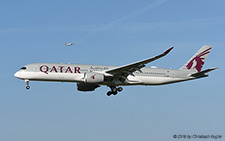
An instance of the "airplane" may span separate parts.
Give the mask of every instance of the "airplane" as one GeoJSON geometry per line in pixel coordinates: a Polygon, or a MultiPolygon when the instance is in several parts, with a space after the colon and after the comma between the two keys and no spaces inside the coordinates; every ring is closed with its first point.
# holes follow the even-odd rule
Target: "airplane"
{"type": "Polygon", "coordinates": [[[65,43],[65,46],[68,46],[75,45],[75,43],[65,43]]]}
{"type": "Polygon", "coordinates": [[[124,89],[120,86],[139,85],[164,85],[168,84],[175,83],[197,79],[209,76],[207,73],[218,68],[212,68],[204,70],[201,70],[212,47],[213,46],[205,45],[198,50],[181,68],[177,70],[173,69],[165,69],[153,67],[144,67],[149,63],[158,59],[168,54],[173,48],[173,47],[170,48],[158,55],[150,58],[133,63],[121,66],[114,66],[92,65],[70,64],[44,63],[39,63],[29,64],[23,67],[18,71],[14,75],[15,77],[26,81],[26,89],[30,89],[29,81],[46,81],[69,82],[73,82],[77,83],[77,91],[93,91],[101,85],[109,86],[110,90],[107,92],[107,96],[116,95],[124,89]]]}

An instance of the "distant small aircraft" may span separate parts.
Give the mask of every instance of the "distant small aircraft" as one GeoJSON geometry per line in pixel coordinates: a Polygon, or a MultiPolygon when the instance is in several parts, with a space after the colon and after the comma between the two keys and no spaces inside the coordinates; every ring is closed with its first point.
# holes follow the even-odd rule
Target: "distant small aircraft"
{"type": "Polygon", "coordinates": [[[65,43],[65,46],[68,46],[75,45],[75,43],[65,43]]]}

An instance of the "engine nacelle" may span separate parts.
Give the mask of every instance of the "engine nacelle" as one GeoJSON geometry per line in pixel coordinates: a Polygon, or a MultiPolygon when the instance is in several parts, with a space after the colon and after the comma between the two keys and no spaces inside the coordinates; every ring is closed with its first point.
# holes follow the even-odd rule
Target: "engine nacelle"
{"type": "Polygon", "coordinates": [[[88,72],[89,73],[85,73],[84,76],[84,83],[92,84],[96,84],[104,82],[104,78],[105,76],[104,75],[100,73],[88,72]]]}
{"type": "Polygon", "coordinates": [[[77,90],[80,91],[93,91],[97,88],[101,86],[97,85],[91,84],[77,83],[77,90]]]}

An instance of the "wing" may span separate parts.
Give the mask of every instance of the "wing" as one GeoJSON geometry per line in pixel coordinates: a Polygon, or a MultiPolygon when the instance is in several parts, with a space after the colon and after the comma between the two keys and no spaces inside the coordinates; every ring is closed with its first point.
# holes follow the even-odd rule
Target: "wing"
{"type": "Polygon", "coordinates": [[[129,75],[138,70],[138,71],[142,71],[140,69],[146,66],[144,65],[148,63],[149,63],[162,57],[168,54],[174,47],[172,47],[170,48],[161,54],[154,57],[150,58],[140,61],[130,64],[114,68],[106,71],[106,73],[108,73],[114,75],[122,75],[127,77],[129,75]]]}

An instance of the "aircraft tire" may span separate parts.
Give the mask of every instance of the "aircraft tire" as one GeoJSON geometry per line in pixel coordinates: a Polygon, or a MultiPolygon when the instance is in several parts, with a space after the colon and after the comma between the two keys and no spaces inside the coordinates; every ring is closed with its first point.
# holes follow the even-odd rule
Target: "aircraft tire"
{"type": "Polygon", "coordinates": [[[120,92],[124,89],[121,87],[117,88],[118,91],[120,92]]]}
{"type": "Polygon", "coordinates": [[[117,88],[116,87],[112,89],[112,92],[115,93],[117,92],[117,88]]]}
{"type": "Polygon", "coordinates": [[[26,86],[26,89],[29,90],[30,88],[30,86],[26,86]]]}
{"type": "Polygon", "coordinates": [[[118,92],[116,91],[117,92],[113,92],[113,95],[117,95],[118,92]]]}
{"type": "Polygon", "coordinates": [[[110,90],[108,93],[107,91],[107,96],[113,95],[112,94],[112,92],[110,90]]]}

